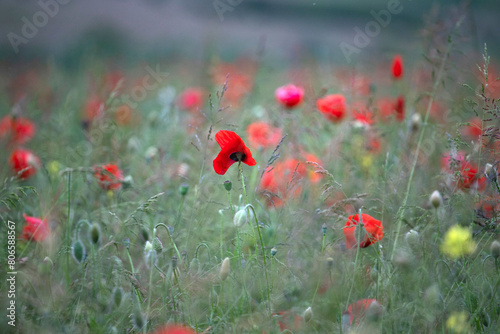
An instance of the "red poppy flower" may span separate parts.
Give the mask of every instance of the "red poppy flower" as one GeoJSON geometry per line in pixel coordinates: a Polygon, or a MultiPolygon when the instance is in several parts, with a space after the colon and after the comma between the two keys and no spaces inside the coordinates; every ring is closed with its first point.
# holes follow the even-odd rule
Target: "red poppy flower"
{"type": "Polygon", "coordinates": [[[94,95],[88,98],[85,104],[84,113],[84,121],[88,122],[92,122],[95,118],[100,117],[103,112],[104,108],[104,102],[98,97],[94,95]]]}
{"type": "Polygon", "coordinates": [[[162,327],[156,330],[153,334],[196,334],[196,332],[190,328],[180,325],[174,324],[170,324],[162,327]]]}
{"type": "Polygon", "coordinates": [[[108,164],[101,166],[94,166],[94,175],[98,182],[101,187],[106,190],[117,190],[121,188],[123,179],[123,175],[121,170],[117,166],[113,164],[108,164]]]}
{"type": "Polygon", "coordinates": [[[452,173],[458,170],[458,182],[457,186],[463,190],[472,188],[476,188],[480,191],[484,190],[486,183],[486,178],[482,176],[477,166],[473,163],[466,160],[466,153],[462,151],[458,151],[453,158],[448,155],[443,156],[441,160],[442,169],[448,173],[452,173]]]}
{"type": "Polygon", "coordinates": [[[302,87],[296,86],[292,84],[287,85],[283,86],[276,89],[275,94],[277,101],[287,108],[292,108],[300,104],[303,100],[304,90],[302,87]]]}
{"type": "Polygon", "coordinates": [[[405,117],[405,100],[403,96],[401,95],[396,99],[394,109],[396,113],[396,120],[401,121],[403,121],[405,117]]]}
{"type": "Polygon", "coordinates": [[[349,250],[350,248],[357,247],[357,243],[356,236],[359,234],[363,238],[359,245],[360,248],[364,248],[382,239],[384,235],[384,229],[381,222],[370,216],[366,214],[362,214],[363,231],[357,231],[359,220],[359,214],[348,216],[348,220],[343,230],[346,240],[346,245],[349,250]]]}
{"type": "Polygon", "coordinates": [[[366,312],[370,306],[374,303],[376,303],[380,305],[376,299],[362,299],[348,306],[348,310],[344,313],[342,318],[342,322],[347,325],[351,325],[354,321],[357,325],[364,316],[365,316],[366,312]]]}
{"type": "Polygon", "coordinates": [[[293,331],[300,330],[302,326],[303,321],[303,317],[294,313],[295,312],[293,312],[289,310],[287,311],[283,311],[272,314],[273,318],[274,318],[278,319],[278,323],[280,328],[280,332],[282,332],[286,330],[293,331]]]}
{"type": "Polygon", "coordinates": [[[215,139],[221,148],[220,152],[213,162],[214,169],[217,174],[224,175],[230,166],[236,162],[242,162],[250,166],[256,165],[256,162],[253,158],[250,150],[245,145],[242,139],[235,133],[231,131],[221,130],[215,134],[215,139]]]}
{"type": "Polygon", "coordinates": [[[177,100],[177,104],[181,109],[193,112],[203,107],[205,92],[203,89],[196,87],[188,88],[181,93],[180,94],[177,100]]]}
{"type": "Polygon", "coordinates": [[[282,137],[282,133],[281,129],[273,127],[264,122],[254,122],[247,127],[247,133],[250,144],[255,147],[261,147],[265,148],[274,147],[279,143],[282,137]]]}
{"type": "Polygon", "coordinates": [[[48,225],[46,221],[39,218],[28,216],[25,214],[23,214],[24,220],[25,218],[26,223],[23,228],[22,234],[22,238],[27,241],[30,240],[37,241],[43,241],[48,236],[50,231],[48,225]]]}
{"type": "Polygon", "coordinates": [[[1,138],[9,136],[12,143],[16,145],[20,145],[31,139],[34,135],[36,130],[34,123],[28,119],[21,117],[14,117],[7,115],[0,120],[0,136],[1,138]]]}
{"type": "Polygon", "coordinates": [[[467,122],[471,125],[468,125],[462,128],[462,134],[472,139],[476,140],[480,137],[482,136],[483,124],[482,120],[478,117],[475,117],[471,119],[467,122]]]}
{"type": "Polygon", "coordinates": [[[398,55],[398,54],[394,56],[392,63],[391,69],[392,75],[395,79],[399,79],[402,77],[403,73],[403,61],[401,55],[398,55]]]}
{"type": "Polygon", "coordinates": [[[372,112],[368,110],[365,106],[359,104],[355,104],[355,106],[353,106],[353,110],[352,114],[354,121],[354,125],[360,127],[368,128],[369,127],[374,123],[374,119],[372,117],[372,112]]]}
{"type": "Polygon", "coordinates": [[[345,115],[346,106],[345,103],[345,97],[340,94],[331,94],[317,100],[316,103],[317,109],[329,120],[333,122],[338,122],[342,120],[345,115]]]}
{"type": "Polygon", "coordinates": [[[25,149],[15,149],[12,153],[10,159],[10,164],[13,170],[18,174],[20,179],[26,179],[34,175],[41,164],[40,160],[34,153],[29,150],[25,149]]]}

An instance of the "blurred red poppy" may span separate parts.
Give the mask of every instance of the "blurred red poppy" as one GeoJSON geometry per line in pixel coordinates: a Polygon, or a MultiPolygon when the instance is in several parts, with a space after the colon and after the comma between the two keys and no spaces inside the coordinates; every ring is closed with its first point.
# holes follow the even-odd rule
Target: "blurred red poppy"
{"type": "Polygon", "coordinates": [[[283,311],[272,314],[273,318],[277,318],[280,329],[280,333],[286,330],[291,331],[296,331],[301,329],[303,321],[303,317],[294,313],[295,312],[293,312],[289,310],[287,311],[283,311]]]}
{"type": "Polygon", "coordinates": [[[339,122],[344,118],[346,109],[345,101],[345,97],[340,94],[331,94],[317,100],[316,103],[317,109],[329,120],[333,122],[339,122]]]}
{"type": "Polygon", "coordinates": [[[373,303],[377,303],[380,307],[380,303],[375,299],[361,299],[354,303],[349,305],[347,311],[343,314],[342,321],[345,325],[352,325],[354,321],[357,325],[364,316],[365,316],[366,312],[373,303]]]}
{"type": "Polygon", "coordinates": [[[343,230],[346,240],[346,245],[348,249],[355,247],[357,247],[358,243],[356,237],[356,236],[360,236],[362,239],[359,245],[360,248],[364,248],[382,239],[384,235],[384,229],[381,222],[370,216],[366,214],[361,214],[362,220],[362,227],[359,226],[359,214],[348,216],[348,220],[343,230]],[[356,230],[358,228],[362,228],[361,232],[356,230]]]}
{"type": "Polygon", "coordinates": [[[289,84],[284,86],[277,88],[275,92],[275,96],[278,102],[287,108],[292,108],[300,104],[303,100],[304,90],[302,87],[296,86],[292,84],[289,84]]]}
{"type": "Polygon", "coordinates": [[[41,164],[40,160],[32,151],[25,149],[20,148],[13,151],[10,158],[10,164],[12,168],[18,175],[20,179],[26,179],[34,175],[41,164]]]}
{"type": "Polygon", "coordinates": [[[116,165],[112,164],[108,164],[100,166],[94,166],[94,175],[98,182],[101,187],[106,190],[118,190],[122,187],[123,176],[122,172],[116,165]]]}
{"type": "Polygon", "coordinates": [[[24,220],[25,218],[26,223],[23,228],[22,233],[22,238],[27,241],[31,240],[36,241],[41,241],[45,240],[48,235],[50,231],[48,225],[46,221],[39,218],[28,216],[25,214],[23,214],[24,220]]]}
{"type": "Polygon", "coordinates": [[[476,140],[482,136],[483,132],[483,122],[480,117],[475,117],[468,120],[469,125],[464,126],[461,130],[463,135],[466,136],[471,139],[476,140]]]}
{"type": "Polygon", "coordinates": [[[153,334],[196,334],[196,332],[192,329],[191,328],[180,325],[174,324],[170,324],[159,328],[154,331],[153,334]]]}
{"type": "Polygon", "coordinates": [[[91,122],[96,118],[101,116],[103,113],[105,104],[98,96],[94,95],[88,98],[85,104],[84,111],[84,122],[90,123],[91,122]]]}
{"type": "Polygon", "coordinates": [[[16,145],[20,145],[26,142],[32,138],[36,131],[35,124],[28,119],[21,117],[13,117],[9,115],[5,115],[0,121],[0,138],[8,137],[11,142],[16,145]]]}
{"type": "Polygon", "coordinates": [[[256,147],[264,147],[262,148],[276,147],[280,141],[282,137],[282,133],[281,129],[272,127],[272,126],[264,122],[254,122],[247,127],[247,133],[249,141],[251,146],[256,147]]]}
{"type": "Polygon", "coordinates": [[[394,56],[391,67],[391,71],[392,75],[395,79],[399,79],[402,78],[403,74],[403,61],[401,55],[398,54],[394,56]]]}
{"type": "Polygon", "coordinates": [[[220,152],[213,162],[214,169],[217,174],[224,175],[230,166],[236,162],[242,162],[250,166],[256,165],[256,162],[253,158],[251,152],[240,137],[234,132],[225,130],[221,130],[215,134],[215,139],[221,148],[220,152]]]}
{"type": "Polygon", "coordinates": [[[467,161],[466,157],[466,153],[464,151],[460,151],[453,155],[453,157],[449,154],[442,157],[441,162],[442,169],[446,172],[451,174],[457,171],[458,173],[458,180],[457,187],[463,190],[471,188],[477,188],[477,190],[482,191],[486,186],[486,179],[479,171],[478,167],[474,163],[467,161]]]}
{"type": "Polygon", "coordinates": [[[360,104],[355,104],[353,107],[352,112],[352,116],[354,120],[354,125],[357,126],[367,128],[371,126],[374,122],[374,120],[372,116],[372,112],[369,110],[364,106],[360,104]]]}
{"type": "Polygon", "coordinates": [[[205,91],[201,88],[197,87],[191,87],[186,89],[180,93],[177,100],[177,104],[181,109],[193,112],[197,110],[202,108],[204,103],[204,96],[206,95],[205,91]]]}

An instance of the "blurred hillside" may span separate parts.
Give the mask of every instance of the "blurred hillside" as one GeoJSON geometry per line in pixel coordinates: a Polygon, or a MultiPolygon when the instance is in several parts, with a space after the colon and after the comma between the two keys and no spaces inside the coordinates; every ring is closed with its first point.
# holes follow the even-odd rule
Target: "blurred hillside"
{"type": "MultiPolygon", "coordinates": [[[[62,0],[41,0],[25,2],[9,0],[0,2],[0,56],[4,59],[19,59],[51,55],[72,54],[81,54],[88,50],[131,57],[150,53],[158,55],[173,53],[196,58],[209,45],[223,55],[230,57],[245,53],[254,53],[264,44],[267,53],[277,57],[292,56],[298,49],[306,49],[321,60],[345,60],[339,46],[341,42],[352,43],[356,33],[354,28],[364,29],[367,23],[374,20],[372,12],[384,11],[392,1],[366,0],[357,1],[299,0],[129,0],[88,1],[62,0]],[[26,36],[22,32],[27,24],[35,25],[35,31],[26,36]],[[52,16],[44,14],[48,5],[52,4],[52,16]]],[[[450,16],[466,15],[465,26],[470,38],[468,42],[473,49],[481,50],[484,42],[488,43],[491,55],[499,52],[497,17],[500,17],[500,5],[498,1],[468,1],[459,3],[455,1],[400,1],[400,13],[392,15],[389,25],[381,29],[366,48],[365,57],[375,50],[379,52],[402,52],[414,49],[420,43],[419,36],[425,25],[426,16],[433,11],[450,16]]]]}

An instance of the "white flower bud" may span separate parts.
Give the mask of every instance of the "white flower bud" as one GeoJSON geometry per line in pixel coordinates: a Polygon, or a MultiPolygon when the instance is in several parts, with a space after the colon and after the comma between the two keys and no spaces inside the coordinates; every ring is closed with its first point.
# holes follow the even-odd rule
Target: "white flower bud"
{"type": "Polygon", "coordinates": [[[496,240],[494,240],[491,245],[490,248],[490,252],[492,256],[496,259],[498,259],[500,256],[500,242],[496,240]]]}
{"type": "Polygon", "coordinates": [[[431,195],[430,197],[430,201],[433,207],[437,209],[442,204],[443,200],[443,199],[439,191],[435,190],[431,195]]]}
{"type": "Polygon", "coordinates": [[[230,260],[227,256],[223,261],[221,265],[220,272],[220,277],[222,281],[227,280],[225,279],[229,276],[230,270],[230,260]]]}
{"type": "Polygon", "coordinates": [[[309,307],[304,311],[303,318],[306,323],[310,321],[312,319],[313,313],[311,307],[309,307]]]}

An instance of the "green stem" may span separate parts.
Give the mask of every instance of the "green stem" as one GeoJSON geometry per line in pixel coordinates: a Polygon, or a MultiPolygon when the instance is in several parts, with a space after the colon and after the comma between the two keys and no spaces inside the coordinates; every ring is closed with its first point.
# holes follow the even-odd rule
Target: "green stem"
{"type": "MultiPolygon", "coordinates": [[[[315,290],[313,296],[311,303],[311,307],[313,306],[315,298],[317,294],[321,280],[321,276],[323,275],[319,275],[315,290]]],[[[325,246],[326,233],[323,233],[322,243],[321,254],[323,255],[324,250],[325,246]]],[[[322,260],[321,264],[320,273],[322,272],[323,262],[322,260]]]]}
{"type": "MultiPolygon", "coordinates": [[[[127,253],[131,268],[132,275],[135,276],[135,271],[129,248],[127,246],[127,253]]],[[[135,288],[136,295],[139,303],[139,308],[142,303],[142,300],[140,294],[138,290],[138,288],[135,288]]]]}
{"type": "Polygon", "coordinates": [[[498,183],[498,181],[495,177],[494,182],[496,186],[496,188],[499,194],[500,194],[500,187],[498,183]]]}
{"type": "Polygon", "coordinates": [[[180,221],[182,210],[185,198],[185,196],[182,196],[181,199],[178,210],[178,213],[176,219],[176,223],[175,221],[174,227],[177,227],[180,221]]]}
{"type": "Polygon", "coordinates": [[[67,247],[66,256],[66,264],[65,273],[67,286],[71,285],[70,284],[69,264],[70,262],[69,258],[70,256],[70,251],[71,247],[70,242],[70,231],[71,221],[70,217],[71,191],[71,176],[72,174],[70,170],[68,173],[68,182],[67,186],[68,198],[68,203],[67,214],[68,218],[66,230],[66,243],[67,247]]]}
{"type": "Polygon", "coordinates": [[[158,226],[163,226],[167,231],[170,241],[172,244],[177,254],[179,262],[181,260],[181,256],[179,251],[178,250],[174,241],[170,233],[170,231],[166,225],[162,223],[160,223],[155,226],[155,230],[158,226]]]}
{"type": "MultiPolygon", "coordinates": [[[[428,104],[421,131],[419,136],[409,177],[406,191],[404,199],[401,207],[398,213],[397,218],[397,227],[396,234],[391,255],[391,262],[394,256],[401,229],[402,222],[405,216],[405,213],[408,200],[418,159],[420,150],[429,118],[430,112],[435,96],[438,87],[441,82],[441,78],[443,73],[445,64],[448,59],[453,43],[450,36],[450,42],[449,42],[444,56],[437,74],[430,97],[428,104]]],[[[461,25],[462,19],[461,19],[456,23],[455,30],[461,25]]]]}
{"type": "MultiPolygon", "coordinates": [[[[271,313],[270,292],[268,275],[267,270],[267,265],[266,260],[265,249],[256,213],[253,206],[249,205],[243,173],[240,161],[238,165],[239,168],[240,176],[242,183],[243,191],[246,205],[247,215],[250,219],[249,209],[251,209],[253,214],[261,246],[262,253],[264,266],[264,270],[266,282],[266,287],[268,306],[269,316],[271,313]]],[[[255,244],[255,251],[257,257],[257,244],[255,244]]]]}

